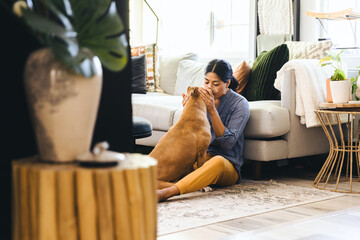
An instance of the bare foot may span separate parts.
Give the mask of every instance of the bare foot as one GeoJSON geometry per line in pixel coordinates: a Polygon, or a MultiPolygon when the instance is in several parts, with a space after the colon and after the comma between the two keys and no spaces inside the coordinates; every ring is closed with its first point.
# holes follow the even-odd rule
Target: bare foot
{"type": "Polygon", "coordinates": [[[173,196],[181,194],[177,186],[175,186],[175,185],[170,187],[158,190],[157,191],[158,198],[158,202],[162,202],[167,200],[169,198],[173,196]]]}
{"type": "Polygon", "coordinates": [[[158,202],[162,202],[167,200],[165,193],[167,191],[163,189],[160,190],[157,190],[158,202]]]}

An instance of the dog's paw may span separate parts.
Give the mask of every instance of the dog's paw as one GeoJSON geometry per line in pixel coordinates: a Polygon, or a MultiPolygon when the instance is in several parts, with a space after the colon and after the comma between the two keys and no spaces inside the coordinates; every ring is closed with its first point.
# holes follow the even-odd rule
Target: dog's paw
{"type": "Polygon", "coordinates": [[[201,192],[211,192],[212,190],[212,188],[208,186],[206,187],[201,189],[201,192]]]}

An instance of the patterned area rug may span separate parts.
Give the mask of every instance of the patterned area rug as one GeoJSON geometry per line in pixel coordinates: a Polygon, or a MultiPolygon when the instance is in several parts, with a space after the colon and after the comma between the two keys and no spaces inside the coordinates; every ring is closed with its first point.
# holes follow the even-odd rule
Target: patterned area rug
{"type": "Polygon", "coordinates": [[[341,194],[317,189],[291,185],[276,182],[272,180],[268,181],[259,181],[245,180],[240,184],[224,188],[214,188],[209,192],[202,192],[200,191],[175,197],[158,204],[158,236],[205,225],[251,215],[289,207],[298,205],[341,196],[341,194]]]}

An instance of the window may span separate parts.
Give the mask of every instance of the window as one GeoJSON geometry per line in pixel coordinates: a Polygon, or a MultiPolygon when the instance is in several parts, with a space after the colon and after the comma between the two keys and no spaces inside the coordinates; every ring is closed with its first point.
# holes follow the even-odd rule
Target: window
{"type": "MultiPolygon", "coordinates": [[[[320,28],[321,38],[329,38],[333,41],[335,48],[343,48],[348,49],[347,52],[351,52],[351,48],[352,49],[359,47],[360,34],[359,23],[360,19],[358,20],[321,20],[320,28]]],[[[343,0],[339,1],[329,0],[321,0],[321,12],[335,12],[343,10],[350,8],[357,12],[360,7],[360,3],[356,0],[343,0]]]]}
{"type": "MultiPolygon", "coordinates": [[[[249,0],[147,0],[160,19],[159,24],[159,30],[158,43],[160,50],[169,53],[175,53],[194,52],[198,53],[203,57],[216,57],[230,59],[253,59],[255,50],[255,37],[256,33],[255,18],[255,1],[249,0]]],[[[154,15],[150,13],[146,4],[139,0],[130,0],[130,43],[136,45],[150,43],[155,41],[156,25],[156,19],[154,15]]]]}

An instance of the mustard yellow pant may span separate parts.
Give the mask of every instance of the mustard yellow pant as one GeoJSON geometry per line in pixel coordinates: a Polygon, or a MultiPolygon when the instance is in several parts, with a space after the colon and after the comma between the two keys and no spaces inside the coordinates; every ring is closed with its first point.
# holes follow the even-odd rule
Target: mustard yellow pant
{"type": "Polygon", "coordinates": [[[209,185],[226,186],[235,184],[238,179],[238,174],[236,170],[233,166],[230,161],[223,157],[218,155],[216,156],[212,156],[209,154],[207,154],[207,160],[201,167],[197,168],[192,172],[180,180],[175,184],[179,189],[181,194],[197,191],[209,185]]]}

